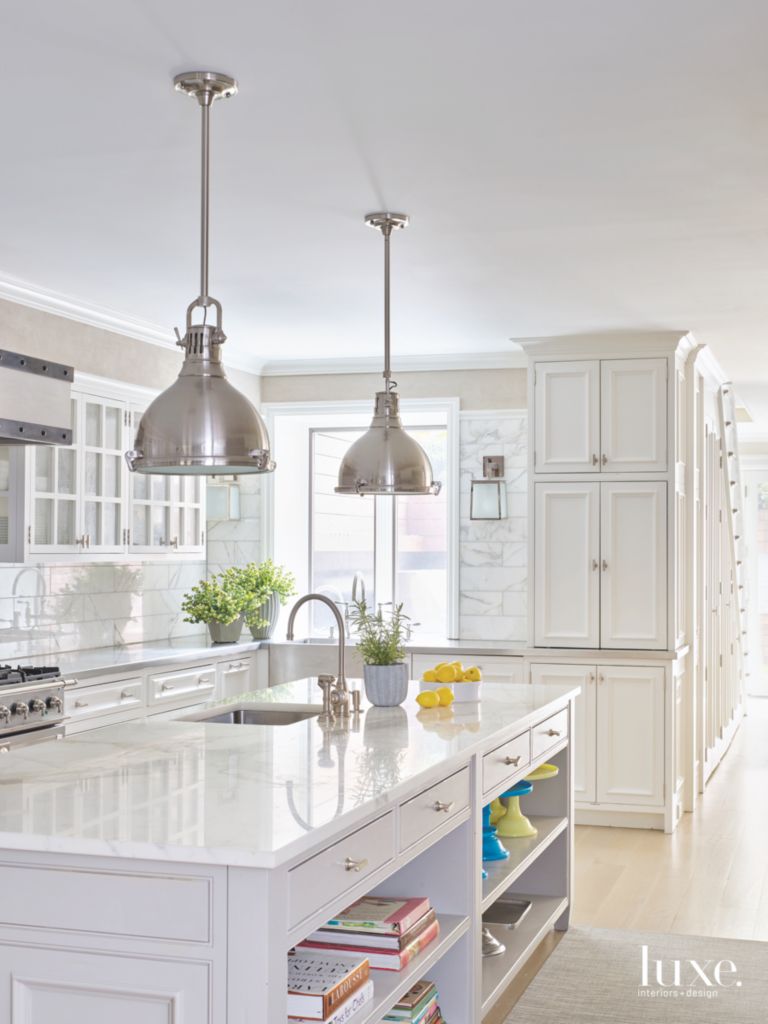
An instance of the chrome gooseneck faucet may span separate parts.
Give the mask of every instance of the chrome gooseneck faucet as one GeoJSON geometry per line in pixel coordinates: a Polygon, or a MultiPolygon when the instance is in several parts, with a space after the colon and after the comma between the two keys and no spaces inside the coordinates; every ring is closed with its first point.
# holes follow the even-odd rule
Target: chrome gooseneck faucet
{"type": "Polygon", "coordinates": [[[350,698],[345,675],[345,628],[344,621],[335,603],[323,594],[310,593],[301,597],[294,605],[289,616],[286,637],[289,641],[294,639],[294,622],[299,609],[305,604],[311,601],[319,601],[328,607],[334,616],[338,626],[339,644],[338,673],[336,677],[325,675],[318,676],[318,684],[323,691],[323,717],[332,717],[348,718],[350,698]]]}

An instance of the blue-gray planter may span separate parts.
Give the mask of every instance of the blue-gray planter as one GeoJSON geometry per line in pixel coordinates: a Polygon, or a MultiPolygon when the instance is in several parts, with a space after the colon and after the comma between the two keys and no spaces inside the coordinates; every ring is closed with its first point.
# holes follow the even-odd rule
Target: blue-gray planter
{"type": "Polygon", "coordinates": [[[212,642],[215,644],[235,643],[239,641],[244,622],[244,616],[240,615],[237,619],[229,623],[211,622],[207,623],[212,642]]]}
{"type": "Polygon", "coordinates": [[[278,619],[281,607],[281,603],[277,593],[272,593],[268,599],[258,608],[256,613],[259,617],[267,620],[266,625],[259,627],[250,627],[251,636],[255,640],[265,640],[270,639],[275,629],[278,619]]]}
{"type": "Polygon", "coordinates": [[[364,681],[366,697],[372,705],[382,707],[390,707],[399,705],[405,700],[408,690],[409,670],[405,662],[391,665],[364,665],[364,681]]]}

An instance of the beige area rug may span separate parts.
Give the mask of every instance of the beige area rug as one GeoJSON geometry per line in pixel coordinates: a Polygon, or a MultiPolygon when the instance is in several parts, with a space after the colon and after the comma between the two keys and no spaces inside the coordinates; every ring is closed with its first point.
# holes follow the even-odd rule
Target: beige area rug
{"type": "Polygon", "coordinates": [[[766,1024],[768,1020],[768,943],[722,938],[578,928],[570,928],[509,1015],[505,1024],[654,1024],[766,1024]]]}

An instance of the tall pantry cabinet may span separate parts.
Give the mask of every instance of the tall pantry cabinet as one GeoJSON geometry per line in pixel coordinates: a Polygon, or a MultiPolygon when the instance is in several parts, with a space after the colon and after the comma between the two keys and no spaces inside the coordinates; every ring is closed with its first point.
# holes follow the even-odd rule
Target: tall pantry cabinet
{"type": "Polygon", "coordinates": [[[695,345],[690,335],[659,334],[532,339],[522,343],[529,361],[529,400],[531,431],[529,454],[531,644],[536,652],[531,664],[531,682],[542,685],[567,679],[582,686],[577,711],[577,821],[674,828],[682,807],[675,744],[686,640],[686,608],[678,593],[685,561],[675,557],[686,548],[686,362],[695,345]]]}

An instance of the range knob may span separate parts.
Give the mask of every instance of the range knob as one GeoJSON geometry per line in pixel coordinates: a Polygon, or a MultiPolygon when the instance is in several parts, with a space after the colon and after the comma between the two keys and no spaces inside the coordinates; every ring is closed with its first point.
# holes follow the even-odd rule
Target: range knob
{"type": "Polygon", "coordinates": [[[11,710],[14,715],[21,717],[25,720],[28,718],[29,710],[29,706],[23,701],[13,703],[11,710]]]}
{"type": "Polygon", "coordinates": [[[29,706],[31,712],[35,713],[39,713],[44,716],[47,712],[47,705],[43,700],[35,698],[31,701],[29,706]]]}
{"type": "Polygon", "coordinates": [[[60,714],[63,712],[63,702],[61,698],[57,696],[53,696],[48,698],[47,705],[49,709],[54,711],[60,714]]]}
{"type": "Polygon", "coordinates": [[[7,724],[10,722],[11,714],[10,708],[5,705],[0,705],[0,719],[7,724]]]}

